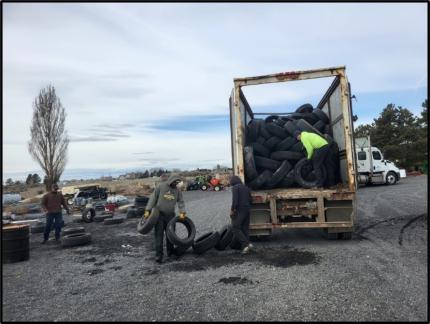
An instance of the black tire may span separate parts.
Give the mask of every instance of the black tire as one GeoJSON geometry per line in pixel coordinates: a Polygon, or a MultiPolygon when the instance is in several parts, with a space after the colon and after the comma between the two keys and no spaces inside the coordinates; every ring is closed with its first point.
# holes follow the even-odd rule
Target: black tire
{"type": "Polygon", "coordinates": [[[256,156],[255,155],[255,160],[256,166],[261,168],[263,169],[267,169],[275,171],[280,167],[281,162],[267,158],[256,156]]]}
{"type": "Polygon", "coordinates": [[[260,132],[259,134],[266,140],[270,138],[272,136],[270,132],[267,130],[266,125],[264,122],[261,122],[260,125],[260,132]]]}
{"type": "Polygon", "coordinates": [[[184,246],[186,247],[180,246],[174,246],[173,250],[173,254],[178,257],[184,255],[186,252],[191,246],[184,246]]]}
{"type": "Polygon", "coordinates": [[[314,128],[318,130],[318,131],[322,133],[326,133],[325,130],[325,129],[327,125],[322,121],[320,120],[318,121],[314,124],[313,125],[314,128]]]}
{"type": "Polygon", "coordinates": [[[131,218],[135,218],[137,217],[136,210],[135,208],[129,208],[127,211],[126,217],[129,219],[131,218]]]}
{"type": "Polygon", "coordinates": [[[145,234],[149,233],[158,221],[159,217],[159,212],[158,208],[152,208],[150,215],[147,219],[142,216],[137,225],[137,231],[141,234],[145,234]]]}
{"type": "Polygon", "coordinates": [[[299,129],[303,131],[310,132],[317,134],[321,136],[323,136],[324,135],[320,132],[306,121],[303,119],[301,119],[297,121],[297,124],[296,124],[299,129]]]}
{"type": "Polygon", "coordinates": [[[215,247],[219,241],[220,239],[219,233],[216,231],[214,232],[210,232],[203,235],[196,239],[192,246],[193,248],[194,253],[198,254],[202,254],[209,250],[210,249],[215,247]]]}
{"type": "Polygon", "coordinates": [[[270,133],[274,136],[276,136],[282,140],[283,139],[287,136],[287,135],[286,131],[280,126],[274,123],[267,123],[265,126],[269,133],[270,133]]]}
{"type": "Polygon", "coordinates": [[[288,188],[295,187],[296,185],[295,174],[295,170],[293,167],[288,173],[285,178],[284,178],[280,184],[281,187],[284,188],[288,188]]]}
{"type": "Polygon", "coordinates": [[[114,218],[111,218],[105,219],[103,223],[105,224],[103,225],[110,225],[123,223],[125,219],[125,217],[118,217],[114,218]]]}
{"type": "Polygon", "coordinates": [[[256,142],[254,143],[252,143],[251,146],[255,155],[257,155],[265,157],[269,157],[270,153],[270,150],[263,145],[256,142]]]}
{"type": "Polygon", "coordinates": [[[249,123],[247,127],[247,138],[252,142],[256,140],[260,132],[260,126],[261,120],[256,119],[252,119],[249,123]]]}
{"type": "Polygon", "coordinates": [[[208,185],[204,184],[202,184],[200,188],[202,191],[207,191],[208,187],[208,185]]]}
{"type": "Polygon", "coordinates": [[[310,113],[305,113],[307,114],[303,114],[302,119],[306,120],[309,123],[313,125],[315,123],[319,121],[320,121],[314,114],[310,113]]]}
{"type": "Polygon", "coordinates": [[[264,144],[265,148],[266,146],[267,151],[269,154],[264,156],[264,157],[268,157],[270,154],[270,150],[271,150],[275,147],[282,141],[279,137],[275,136],[273,136],[267,140],[264,144]]]}
{"type": "Polygon", "coordinates": [[[220,237],[219,241],[218,242],[215,246],[216,249],[222,251],[220,250],[225,250],[225,249],[231,242],[233,238],[233,234],[231,225],[226,225],[218,232],[220,237]]]}
{"type": "Polygon", "coordinates": [[[304,156],[305,155],[301,152],[289,151],[276,151],[271,154],[271,159],[280,161],[289,160],[299,160],[303,158],[304,156]]]}
{"type": "Polygon", "coordinates": [[[299,107],[294,111],[297,113],[312,113],[313,109],[313,106],[309,103],[305,103],[307,104],[304,104],[299,107]]]}
{"type": "Polygon", "coordinates": [[[184,220],[180,220],[178,216],[172,218],[167,225],[166,230],[166,235],[170,242],[177,246],[184,247],[188,247],[192,245],[196,234],[196,230],[195,226],[193,222],[190,218],[186,217],[184,220]],[[187,238],[182,238],[176,235],[175,228],[175,224],[178,222],[184,224],[187,230],[188,234],[187,238]]]}
{"type": "Polygon", "coordinates": [[[258,143],[262,145],[266,142],[264,141],[266,141],[264,137],[260,136],[259,136],[256,141],[255,143],[258,143]]]}
{"type": "Polygon", "coordinates": [[[30,227],[30,231],[32,234],[43,233],[45,229],[46,225],[45,223],[37,223],[31,226],[30,227]]]}
{"type": "Polygon", "coordinates": [[[294,134],[296,130],[299,130],[299,128],[295,125],[293,121],[289,121],[284,125],[284,129],[288,132],[288,134],[294,137],[294,134]]]}
{"type": "Polygon", "coordinates": [[[291,136],[289,136],[286,138],[277,145],[276,146],[276,151],[286,151],[292,147],[297,141],[298,140],[291,136]]]}
{"type": "MultiPolygon", "coordinates": [[[[296,181],[299,185],[300,186],[304,188],[308,188],[315,187],[317,183],[317,179],[313,176],[313,172],[312,161],[307,159],[308,158],[304,158],[298,162],[297,163],[294,168],[295,172],[295,179],[296,181]]],[[[324,165],[321,166],[322,172],[322,183],[324,183],[326,179],[326,170],[324,165]]]]}
{"type": "Polygon", "coordinates": [[[78,246],[87,244],[91,242],[91,235],[88,233],[74,233],[76,234],[72,234],[64,236],[63,236],[61,240],[61,244],[63,248],[68,247],[78,246]]]}
{"type": "Polygon", "coordinates": [[[107,199],[108,195],[107,192],[103,192],[102,194],[101,192],[100,198],[103,200],[107,199]]]}
{"type": "Polygon", "coordinates": [[[279,118],[274,121],[274,122],[281,127],[283,127],[287,121],[281,118],[279,118]]]}
{"type": "Polygon", "coordinates": [[[136,213],[136,217],[140,217],[143,216],[143,215],[145,211],[145,207],[137,207],[135,213],[136,213]]]}
{"type": "Polygon", "coordinates": [[[392,185],[396,184],[397,180],[397,176],[393,171],[389,171],[386,176],[386,184],[388,185],[392,185]]]}
{"type": "Polygon", "coordinates": [[[299,152],[304,152],[305,149],[301,141],[298,141],[296,144],[291,147],[290,151],[299,152]]]}
{"type": "Polygon", "coordinates": [[[285,177],[292,168],[292,165],[286,160],[285,160],[272,176],[270,180],[266,183],[265,187],[269,189],[276,187],[285,177]]]}
{"type": "Polygon", "coordinates": [[[267,170],[265,170],[254,180],[252,182],[251,181],[249,185],[252,189],[257,190],[263,187],[267,181],[268,182],[270,180],[273,174],[271,171],[267,170]]]}
{"type": "Polygon", "coordinates": [[[73,226],[75,227],[70,227],[63,230],[61,233],[63,237],[68,235],[80,233],[85,233],[85,227],[81,226],[73,226]]]}
{"type": "Polygon", "coordinates": [[[232,241],[231,241],[230,245],[229,245],[231,249],[238,250],[242,249],[241,248],[241,244],[237,238],[233,235],[232,241]]]}
{"type": "MultiPolygon", "coordinates": [[[[249,146],[245,146],[244,149],[244,156],[245,174],[246,178],[250,181],[251,181],[258,177],[258,175],[255,163],[254,157],[253,148],[249,146]]],[[[253,143],[256,144],[258,143],[253,143]]]]}
{"type": "Polygon", "coordinates": [[[328,135],[332,137],[333,135],[332,129],[330,125],[328,124],[326,124],[323,130],[323,133],[328,135]]]}
{"type": "Polygon", "coordinates": [[[93,221],[95,216],[96,216],[96,212],[94,208],[85,208],[82,213],[82,220],[87,223],[89,223],[93,221]]]}
{"type": "Polygon", "coordinates": [[[317,118],[327,124],[331,121],[329,119],[328,117],[325,112],[324,112],[320,109],[316,108],[318,109],[314,109],[312,112],[317,118]]]}
{"type": "Polygon", "coordinates": [[[271,115],[265,118],[265,122],[268,123],[275,121],[280,118],[279,117],[278,115],[271,115]]]}
{"type": "Polygon", "coordinates": [[[144,196],[137,196],[135,199],[135,206],[138,207],[142,207],[146,206],[149,200],[149,198],[144,196]]]}

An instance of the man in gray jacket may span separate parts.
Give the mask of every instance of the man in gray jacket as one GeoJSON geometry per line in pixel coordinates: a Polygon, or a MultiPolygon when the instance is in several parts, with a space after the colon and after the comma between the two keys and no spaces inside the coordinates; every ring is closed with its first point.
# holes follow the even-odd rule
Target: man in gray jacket
{"type": "MultiPolygon", "coordinates": [[[[182,193],[176,186],[182,181],[177,175],[171,175],[167,180],[157,185],[153,193],[152,193],[145,209],[144,218],[149,217],[151,209],[156,206],[160,212],[159,218],[154,228],[155,236],[156,262],[162,263],[163,255],[163,244],[164,234],[168,223],[175,215],[175,207],[177,202],[180,213],[180,219],[185,219],[186,216],[184,203],[182,193]]],[[[170,256],[173,252],[174,245],[168,240],[166,235],[166,244],[167,256],[170,256]]]]}

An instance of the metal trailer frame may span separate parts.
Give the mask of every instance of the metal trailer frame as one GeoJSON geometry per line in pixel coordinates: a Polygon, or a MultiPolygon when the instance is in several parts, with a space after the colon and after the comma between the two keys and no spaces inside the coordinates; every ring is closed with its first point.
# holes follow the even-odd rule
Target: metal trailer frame
{"type": "Polygon", "coordinates": [[[338,138],[334,137],[340,148],[341,173],[343,183],[334,189],[325,189],[319,190],[296,188],[264,190],[252,191],[253,203],[251,209],[250,236],[271,235],[273,228],[322,228],[328,233],[347,233],[336,237],[349,238],[353,229],[356,212],[356,192],[357,188],[355,150],[355,145],[353,135],[352,110],[350,87],[345,71],[345,66],[334,67],[302,71],[287,72],[253,77],[234,78],[234,86],[230,98],[230,118],[233,173],[241,178],[245,184],[243,151],[247,119],[253,118],[254,114],[241,89],[245,86],[329,77],[335,77],[333,82],[320,101],[317,107],[326,112],[329,117],[332,129],[336,129],[338,138]],[[337,109],[338,116],[333,115],[337,109]]]}

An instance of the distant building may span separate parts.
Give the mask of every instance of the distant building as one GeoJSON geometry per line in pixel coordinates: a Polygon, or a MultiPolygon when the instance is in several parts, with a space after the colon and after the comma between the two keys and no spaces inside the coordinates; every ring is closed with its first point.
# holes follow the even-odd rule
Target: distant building
{"type": "Polygon", "coordinates": [[[103,181],[112,181],[113,179],[113,177],[111,176],[104,176],[100,177],[100,180],[103,181]]]}

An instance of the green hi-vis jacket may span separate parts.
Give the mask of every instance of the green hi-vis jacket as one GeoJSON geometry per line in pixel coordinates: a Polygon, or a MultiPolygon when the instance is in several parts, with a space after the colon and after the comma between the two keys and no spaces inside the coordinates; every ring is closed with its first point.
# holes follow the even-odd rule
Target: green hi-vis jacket
{"type": "Polygon", "coordinates": [[[152,193],[145,209],[150,211],[153,207],[157,207],[160,212],[167,214],[175,214],[175,206],[178,202],[178,207],[180,212],[185,212],[185,208],[182,193],[179,189],[170,187],[170,184],[176,180],[180,180],[177,176],[173,175],[166,181],[161,183],[156,186],[154,192],[152,193]]]}
{"type": "Polygon", "coordinates": [[[328,144],[327,140],[326,140],[322,137],[316,134],[308,132],[303,131],[301,134],[301,138],[300,139],[307,152],[307,158],[311,160],[313,153],[315,149],[319,149],[323,146],[328,144]]]}

